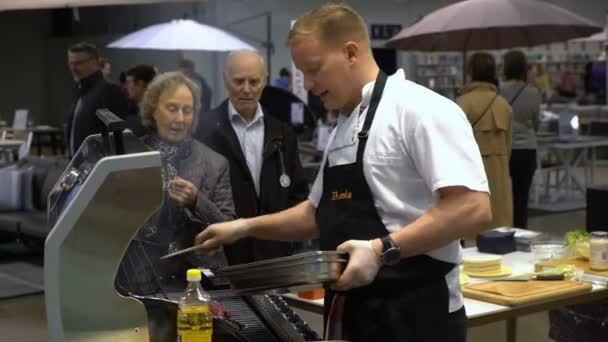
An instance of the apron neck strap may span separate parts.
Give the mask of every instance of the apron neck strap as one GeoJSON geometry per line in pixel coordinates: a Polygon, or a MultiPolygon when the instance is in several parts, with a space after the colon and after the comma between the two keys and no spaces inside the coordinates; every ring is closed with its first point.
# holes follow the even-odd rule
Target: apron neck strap
{"type": "Polygon", "coordinates": [[[357,162],[361,162],[367,141],[368,136],[370,128],[372,124],[375,114],[377,108],[382,96],[388,76],[381,70],[380,70],[377,77],[373,90],[371,99],[368,107],[366,116],[365,121],[361,130],[358,134],[358,141],[359,139],[357,154],[357,162]]]}

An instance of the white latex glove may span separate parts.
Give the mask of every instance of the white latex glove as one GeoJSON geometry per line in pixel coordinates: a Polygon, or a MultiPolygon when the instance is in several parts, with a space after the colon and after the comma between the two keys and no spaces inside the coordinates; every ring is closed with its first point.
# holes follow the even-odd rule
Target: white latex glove
{"type": "Polygon", "coordinates": [[[213,254],[218,251],[224,245],[231,244],[238,240],[247,236],[248,234],[248,226],[245,219],[239,219],[235,220],[216,224],[211,224],[195,237],[194,245],[202,245],[201,249],[198,250],[204,254],[209,253],[213,254]]]}
{"type": "Polygon", "coordinates": [[[375,278],[382,264],[380,259],[372,247],[372,241],[362,240],[350,240],[343,243],[337,247],[337,251],[347,252],[349,255],[349,261],[344,271],[332,288],[338,291],[344,291],[370,284],[375,278]]]}

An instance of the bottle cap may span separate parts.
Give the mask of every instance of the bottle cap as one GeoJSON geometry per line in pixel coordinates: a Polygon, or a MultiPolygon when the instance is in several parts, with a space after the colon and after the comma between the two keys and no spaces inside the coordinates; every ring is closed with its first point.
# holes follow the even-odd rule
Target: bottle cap
{"type": "Polygon", "coordinates": [[[201,279],[201,271],[198,269],[188,269],[187,272],[187,281],[191,282],[200,281],[201,279]]]}

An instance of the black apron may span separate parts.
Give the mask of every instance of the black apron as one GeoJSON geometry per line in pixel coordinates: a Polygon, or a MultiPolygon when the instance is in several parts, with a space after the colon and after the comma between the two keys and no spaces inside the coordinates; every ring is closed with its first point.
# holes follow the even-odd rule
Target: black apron
{"type": "MultiPolygon", "coordinates": [[[[345,292],[342,323],[343,327],[343,339],[353,342],[362,341],[410,341],[414,342],[431,341],[449,341],[464,342],[466,338],[466,318],[464,307],[453,313],[449,314],[449,295],[445,277],[456,265],[438,260],[425,255],[403,258],[397,265],[382,267],[372,284],[345,292]]],[[[316,218],[320,231],[321,250],[334,250],[342,243],[348,240],[369,240],[382,237],[389,233],[376,211],[372,194],[364,176],[363,165],[363,156],[370,128],[387,79],[384,73],[380,72],[375,84],[363,128],[358,134],[359,142],[355,163],[330,167],[326,160],[323,173],[323,193],[316,212],[316,218]]],[[[335,294],[328,290],[325,299],[325,308],[326,316],[335,294]]]]}

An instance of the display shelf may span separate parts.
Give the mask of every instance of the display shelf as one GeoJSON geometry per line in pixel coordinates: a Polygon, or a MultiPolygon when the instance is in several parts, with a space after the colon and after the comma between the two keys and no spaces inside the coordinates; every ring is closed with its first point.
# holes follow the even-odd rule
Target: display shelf
{"type": "Polygon", "coordinates": [[[415,70],[414,74],[416,78],[416,82],[446,97],[454,99],[457,95],[457,90],[462,84],[462,55],[458,53],[421,53],[416,56],[415,63],[415,70]]]}
{"type": "MultiPolygon", "coordinates": [[[[581,49],[577,44],[570,44],[568,49],[560,49],[559,46],[528,48],[519,49],[526,54],[529,63],[538,69],[542,68],[549,75],[551,89],[547,91],[550,95],[562,83],[562,75],[566,72],[571,72],[576,78],[575,82],[577,93],[583,94],[585,68],[588,63],[596,60],[601,52],[600,48],[587,44],[587,48],[581,49]]],[[[431,53],[415,53],[412,66],[414,67],[414,81],[454,100],[457,95],[457,90],[463,85],[463,54],[459,52],[435,52],[431,53]]],[[[508,50],[488,51],[496,58],[498,78],[502,80],[502,57],[508,50]]],[[[469,51],[467,57],[475,52],[469,51]]]]}

